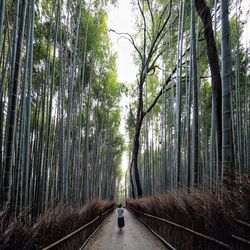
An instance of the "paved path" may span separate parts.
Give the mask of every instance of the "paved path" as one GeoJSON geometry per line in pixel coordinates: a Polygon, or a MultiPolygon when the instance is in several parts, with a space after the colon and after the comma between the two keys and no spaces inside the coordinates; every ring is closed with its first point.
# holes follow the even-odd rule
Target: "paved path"
{"type": "Polygon", "coordinates": [[[138,221],[125,209],[125,228],[124,226],[121,232],[117,226],[117,217],[115,212],[110,216],[94,236],[90,240],[84,249],[89,250],[151,250],[155,250],[166,249],[162,243],[144,226],[138,221]]]}

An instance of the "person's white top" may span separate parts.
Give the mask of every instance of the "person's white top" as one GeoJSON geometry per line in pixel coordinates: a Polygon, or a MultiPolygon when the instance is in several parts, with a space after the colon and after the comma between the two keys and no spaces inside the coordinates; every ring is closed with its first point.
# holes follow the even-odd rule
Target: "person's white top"
{"type": "Polygon", "coordinates": [[[118,218],[122,218],[123,217],[124,209],[123,208],[119,208],[117,209],[118,217],[118,218]]]}

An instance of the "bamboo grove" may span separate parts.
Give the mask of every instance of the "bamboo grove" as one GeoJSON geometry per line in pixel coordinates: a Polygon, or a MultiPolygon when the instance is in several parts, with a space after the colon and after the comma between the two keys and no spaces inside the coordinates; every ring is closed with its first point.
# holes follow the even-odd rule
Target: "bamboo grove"
{"type": "Polygon", "coordinates": [[[127,127],[129,131],[130,148],[129,157],[131,164],[128,179],[130,195],[134,197],[139,197],[174,190],[178,188],[188,189],[194,187],[210,190],[221,195],[223,187],[230,188],[234,181],[249,172],[250,162],[250,107],[249,62],[248,53],[249,43],[242,39],[244,27],[244,1],[238,0],[229,1],[225,0],[176,0],[160,1],[134,1],[134,5],[137,10],[137,19],[138,33],[134,36],[123,34],[129,40],[135,51],[135,60],[138,65],[137,84],[131,84],[128,90],[129,95],[133,96],[127,121],[127,127]]]}
{"type": "Polygon", "coordinates": [[[79,206],[92,198],[107,199],[114,199],[117,181],[122,176],[119,168],[124,147],[123,136],[119,133],[120,117],[119,101],[122,90],[122,85],[118,83],[116,69],[116,55],[111,51],[107,25],[107,14],[104,8],[108,2],[101,1],[65,0],[19,0],[13,1],[1,0],[0,19],[0,148],[0,194],[1,206],[7,204],[13,214],[17,215],[22,211],[27,211],[29,218],[34,218],[42,213],[53,204],[66,203],[72,206],[79,206]]]}
{"type": "Polygon", "coordinates": [[[129,111],[127,118],[129,165],[127,179],[129,194],[134,198],[183,188],[188,190],[194,187],[210,190],[219,195],[250,170],[250,109],[249,44],[243,36],[246,0],[132,0],[136,17],[137,32],[133,35],[107,28],[108,7],[117,1],[99,0],[86,1],[82,0],[1,0],[0,5],[0,181],[0,195],[1,207],[7,206],[16,217],[23,211],[27,211],[29,219],[36,218],[54,204],[65,203],[77,208],[93,198],[114,200],[122,177],[121,161],[125,146],[124,136],[119,132],[121,118],[120,99],[125,93],[130,97],[129,111]],[[118,82],[116,68],[116,54],[112,51],[109,35],[116,32],[118,39],[127,39],[134,48],[134,60],[138,70],[136,82],[126,85],[118,82]]]}

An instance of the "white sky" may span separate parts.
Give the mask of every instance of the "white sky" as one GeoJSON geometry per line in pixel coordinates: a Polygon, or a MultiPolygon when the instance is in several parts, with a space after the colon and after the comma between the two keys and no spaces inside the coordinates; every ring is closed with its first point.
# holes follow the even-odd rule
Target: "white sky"
{"type": "Polygon", "coordinates": [[[250,13],[249,15],[250,7],[250,0],[243,0],[242,3],[242,14],[241,19],[242,21],[242,18],[245,23],[244,31],[243,33],[242,42],[244,46],[248,45],[249,47],[250,39],[250,13]]]}
{"type": "MultiPolygon", "coordinates": [[[[118,41],[119,36],[113,32],[110,32],[110,35],[113,47],[113,50],[117,52],[117,67],[118,81],[125,83],[135,82],[136,76],[136,67],[133,61],[133,48],[129,41],[125,39],[119,39],[118,41]]],[[[113,29],[117,32],[121,32],[128,33],[132,35],[135,31],[134,21],[135,19],[132,8],[131,0],[118,0],[116,7],[112,6],[109,7],[108,15],[109,15],[108,21],[108,25],[109,29],[113,29]]],[[[125,135],[126,145],[127,145],[128,136],[126,136],[126,131],[125,127],[126,123],[126,118],[128,111],[129,99],[124,95],[121,99],[120,105],[122,110],[122,118],[120,130],[123,135],[125,135]]],[[[124,151],[122,158],[122,169],[124,174],[129,164],[128,159],[127,151],[124,151]]],[[[122,181],[124,184],[124,177],[122,181]]]]}
{"type": "MultiPolygon", "coordinates": [[[[118,39],[120,36],[110,31],[110,36],[112,41],[114,50],[118,53],[117,67],[118,73],[118,80],[124,82],[131,82],[135,80],[136,70],[135,66],[133,62],[133,58],[132,54],[133,52],[133,48],[131,44],[125,39],[118,39]]],[[[125,32],[131,34],[135,33],[134,17],[130,0],[118,0],[117,7],[111,6],[109,13],[108,24],[109,28],[114,30],[118,32],[125,32]]]]}

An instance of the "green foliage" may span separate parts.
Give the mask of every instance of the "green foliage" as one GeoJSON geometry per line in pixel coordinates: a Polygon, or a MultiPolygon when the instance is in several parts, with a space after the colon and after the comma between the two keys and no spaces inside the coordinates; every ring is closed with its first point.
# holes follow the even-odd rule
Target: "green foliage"
{"type": "MultiPolygon", "coordinates": [[[[56,201],[67,202],[72,205],[79,205],[94,197],[113,199],[116,186],[116,178],[121,179],[121,159],[125,144],[122,136],[119,132],[121,117],[119,103],[123,90],[124,85],[117,81],[116,62],[116,54],[111,51],[107,22],[106,4],[115,4],[115,0],[78,1],[37,0],[34,7],[31,1],[19,1],[19,15],[15,18],[16,1],[6,1],[7,5],[2,33],[4,38],[4,46],[1,54],[0,71],[5,73],[4,86],[1,90],[1,100],[10,105],[9,97],[11,93],[13,72],[20,75],[15,84],[18,90],[16,113],[12,116],[17,122],[13,134],[13,144],[18,145],[14,148],[17,166],[13,169],[13,176],[18,176],[16,186],[27,181],[25,179],[28,175],[33,176],[31,183],[13,191],[13,199],[18,205],[17,214],[25,207],[29,207],[29,203],[39,203],[35,212],[28,218],[38,215],[46,210],[46,206],[56,201]],[[15,50],[16,42],[22,40],[12,41],[15,33],[19,34],[24,27],[24,38],[21,46],[15,50]],[[90,198],[86,189],[80,189],[89,180],[85,178],[90,178],[93,182],[88,185],[95,186],[90,198]],[[15,53],[21,56],[20,71],[15,70],[15,53]],[[26,10],[26,18],[21,18],[22,10],[26,10]],[[15,19],[20,23],[15,30],[14,25],[15,19]],[[101,191],[108,185],[112,186],[109,190],[101,191]],[[27,8],[23,9],[24,3],[27,3],[27,8]],[[23,48],[21,52],[16,52],[19,48],[23,48]],[[24,198],[30,192],[29,199],[24,198]],[[85,171],[89,173],[90,177],[85,175],[85,171]],[[33,6],[35,12],[33,21],[33,6]],[[25,156],[21,155],[25,149],[25,156]],[[102,187],[99,187],[100,179],[102,187]]],[[[9,113],[10,107],[1,104],[1,120],[0,129],[1,134],[8,129],[8,121],[5,109],[9,113]]],[[[0,137],[1,146],[6,138],[0,137]]],[[[11,189],[11,185],[6,184],[6,188],[11,189]]],[[[4,179],[9,181],[9,177],[4,179]]]]}
{"type": "MultiPolygon", "coordinates": [[[[231,20],[230,18],[230,24],[231,30],[230,28],[231,34],[231,47],[232,51],[236,50],[237,45],[240,38],[243,32],[244,24],[242,23],[237,22],[237,20],[236,18],[232,18],[231,20]]],[[[216,44],[217,44],[218,54],[221,54],[221,43],[222,39],[221,35],[221,31],[219,31],[217,35],[216,44]]]]}

